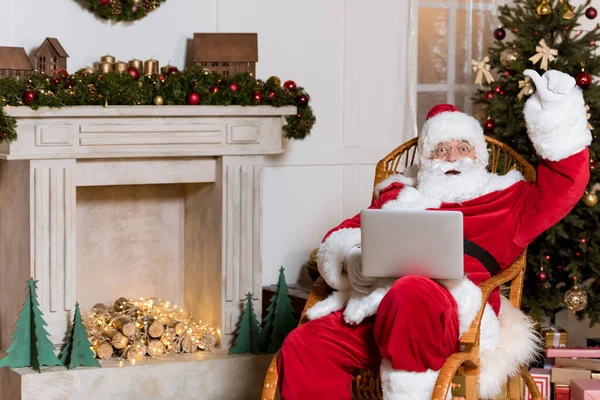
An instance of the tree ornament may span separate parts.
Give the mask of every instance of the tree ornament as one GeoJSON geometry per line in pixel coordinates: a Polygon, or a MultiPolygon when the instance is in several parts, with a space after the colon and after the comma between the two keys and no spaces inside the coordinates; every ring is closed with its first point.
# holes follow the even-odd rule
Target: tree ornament
{"type": "Polygon", "coordinates": [[[589,19],[592,20],[596,18],[598,13],[597,14],[597,10],[593,7],[589,7],[585,12],[585,16],[589,19]]]}
{"type": "Polygon", "coordinates": [[[214,94],[218,93],[219,89],[217,85],[212,85],[209,90],[210,90],[210,92],[214,94]]]}
{"type": "Polygon", "coordinates": [[[584,310],[587,306],[588,300],[587,293],[579,288],[575,282],[572,288],[565,292],[564,299],[565,304],[567,309],[568,309],[574,313],[584,310]]]}
{"type": "Polygon", "coordinates": [[[594,193],[586,192],[583,197],[583,201],[586,206],[590,207],[594,207],[598,202],[598,198],[596,194],[594,193]]]}
{"type": "Polygon", "coordinates": [[[590,159],[589,163],[590,167],[591,170],[595,170],[597,164],[595,160],[590,159]]]}
{"type": "Polygon", "coordinates": [[[492,133],[494,130],[495,125],[493,120],[489,117],[488,118],[484,123],[483,126],[484,132],[488,133],[492,133]]]}
{"type": "Polygon", "coordinates": [[[268,98],[274,98],[275,96],[275,92],[269,92],[268,96],[270,97],[268,98]]]}
{"type": "Polygon", "coordinates": [[[69,89],[73,89],[75,86],[76,85],[75,82],[71,81],[69,81],[68,83],[67,81],[66,88],[69,89]]]}
{"type": "Polygon", "coordinates": [[[186,97],[186,103],[189,105],[197,105],[200,103],[200,99],[201,99],[199,94],[195,92],[190,92],[186,97]]]}
{"type": "Polygon", "coordinates": [[[258,103],[262,103],[263,99],[263,97],[262,93],[258,91],[254,91],[252,95],[252,98],[258,103]]]}
{"type": "Polygon", "coordinates": [[[536,273],[536,277],[539,283],[546,283],[548,277],[545,271],[541,270],[536,273]]]}
{"type": "Polygon", "coordinates": [[[159,95],[154,98],[153,103],[156,105],[163,105],[164,103],[164,98],[161,96],[159,95]]]}
{"type": "Polygon", "coordinates": [[[504,28],[500,27],[498,27],[493,31],[493,35],[495,39],[499,41],[503,40],[506,36],[506,32],[504,28]]]}
{"type": "Polygon", "coordinates": [[[575,16],[574,8],[570,5],[568,0],[560,0],[561,5],[562,4],[565,4],[566,10],[564,14],[563,15],[563,19],[565,19],[569,20],[574,18],[575,16]]]}
{"type": "Polygon", "coordinates": [[[296,97],[296,104],[299,106],[304,106],[308,104],[309,100],[308,96],[306,94],[302,94],[296,97]]]}
{"type": "Polygon", "coordinates": [[[493,99],[494,94],[493,93],[492,91],[486,91],[484,94],[484,99],[488,101],[493,99]]]}
{"type": "Polygon", "coordinates": [[[23,102],[26,104],[28,104],[36,100],[37,98],[37,94],[32,90],[26,90],[23,95],[23,102]]]}
{"type": "Polygon", "coordinates": [[[281,86],[281,81],[279,77],[275,76],[270,76],[272,77],[268,78],[267,82],[273,83],[276,86],[281,86]]]}
{"type": "Polygon", "coordinates": [[[229,86],[229,89],[234,92],[238,90],[238,88],[237,84],[233,83],[232,82],[229,86]]]}
{"type": "Polygon", "coordinates": [[[528,59],[534,64],[541,60],[540,65],[540,69],[547,70],[548,68],[548,63],[554,61],[558,55],[558,49],[551,49],[546,43],[544,39],[541,39],[536,47],[536,54],[528,59]]]}
{"type": "Polygon", "coordinates": [[[289,80],[284,83],[284,88],[291,91],[292,90],[293,90],[297,87],[295,82],[291,80],[289,80]]]}
{"type": "Polygon", "coordinates": [[[158,77],[160,81],[164,83],[166,81],[166,77],[162,74],[161,73],[158,77]]]}
{"type": "Polygon", "coordinates": [[[172,75],[176,74],[180,72],[178,68],[174,66],[172,66],[168,68],[167,71],[168,74],[172,75]]]}
{"type": "Polygon", "coordinates": [[[61,68],[57,70],[56,69],[55,76],[61,79],[67,79],[69,76],[69,74],[65,69],[61,68]]]}
{"type": "Polygon", "coordinates": [[[577,85],[583,89],[585,89],[589,88],[592,84],[592,75],[585,71],[582,71],[577,74],[575,78],[577,85]]]}
{"type": "Polygon", "coordinates": [[[472,60],[472,67],[474,72],[476,72],[475,84],[481,85],[483,81],[484,76],[488,84],[494,81],[494,79],[490,71],[491,68],[489,64],[489,57],[485,56],[482,60],[478,61],[476,60],[472,60]]]}
{"type": "Polygon", "coordinates": [[[500,60],[501,64],[505,67],[507,67],[512,63],[517,61],[521,58],[520,57],[519,53],[514,49],[512,48],[508,48],[503,50],[500,54],[500,60]]]}
{"type": "Polygon", "coordinates": [[[131,66],[127,68],[127,72],[134,80],[138,80],[140,77],[141,76],[139,70],[136,68],[131,66]]]}
{"type": "Polygon", "coordinates": [[[110,0],[100,0],[97,2],[101,5],[108,5],[110,2],[110,0]]]}
{"type": "Polygon", "coordinates": [[[541,16],[545,16],[551,14],[552,10],[551,6],[550,5],[547,0],[542,0],[542,2],[537,6],[536,10],[537,14],[541,16]]]}
{"type": "Polygon", "coordinates": [[[53,78],[53,83],[58,85],[60,83],[60,79],[56,78],[53,78]]]}
{"type": "Polygon", "coordinates": [[[532,85],[531,84],[531,79],[529,76],[525,76],[524,80],[520,80],[518,83],[518,87],[522,89],[521,90],[517,96],[520,101],[523,97],[524,96],[528,96],[534,93],[534,89],[532,85]]]}
{"type": "Polygon", "coordinates": [[[587,121],[588,119],[587,125],[587,129],[591,130],[595,130],[589,121],[591,117],[590,109],[589,105],[585,105],[587,106],[585,107],[587,111],[586,115],[587,121]]]}

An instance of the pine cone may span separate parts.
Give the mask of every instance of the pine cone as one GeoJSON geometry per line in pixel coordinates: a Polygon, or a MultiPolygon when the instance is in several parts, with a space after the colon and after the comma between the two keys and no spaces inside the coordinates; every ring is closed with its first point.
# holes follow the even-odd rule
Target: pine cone
{"type": "Polygon", "coordinates": [[[122,5],[121,0],[111,0],[110,2],[112,14],[117,15],[121,13],[122,11],[122,5]]]}
{"type": "Polygon", "coordinates": [[[157,1],[155,0],[143,0],[142,4],[142,8],[147,12],[153,11],[153,10],[157,8],[157,1]]]}

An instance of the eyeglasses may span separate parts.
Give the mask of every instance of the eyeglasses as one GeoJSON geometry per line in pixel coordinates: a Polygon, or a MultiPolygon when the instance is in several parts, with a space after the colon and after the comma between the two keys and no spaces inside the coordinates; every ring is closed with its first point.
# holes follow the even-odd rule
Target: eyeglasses
{"type": "Polygon", "coordinates": [[[432,156],[436,158],[441,158],[439,159],[447,158],[454,152],[460,157],[468,156],[473,152],[474,148],[467,143],[463,143],[455,146],[449,146],[441,144],[437,146],[435,150],[432,152],[432,156]]]}

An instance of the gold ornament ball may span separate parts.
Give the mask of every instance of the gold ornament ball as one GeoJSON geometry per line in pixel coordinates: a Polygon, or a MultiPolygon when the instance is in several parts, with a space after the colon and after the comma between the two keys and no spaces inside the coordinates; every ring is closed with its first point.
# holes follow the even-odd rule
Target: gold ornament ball
{"type": "Polygon", "coordinates": [[[520,57],[519,53],[516,50],[510,48],[503,50],[500,54],[500,60],[502,64],[506,67],[511,63],[517,61],[520,57]]]}
{"type": "Polygon", "coordinates": [[[574,313],[584,310],[587,306],[588,300],[586,292],[580,289],[575,285],[574,287],[566,292],[564,297],[564,301],[568,309],[574,313]]]}
{"type": "Polygon", "coordinates": [[[536,10],[538,15],[543,16],[549,15],[552,11],[552,10],[549,4],[545,1],[543,1],[537,8],[536,10]]]}
{"type": "Polygon", "coordinates": [[[132,1],[135,6],[139,6],[142,2],[142,0],[132,0],[132,1]]]}
{"type": "Polygon", "coordinates": [[[596,194],[592,193],[586,193],[583,197],[583,201],[586,206],[591,207],[595,206],[598,202],[598,198],[596,194]]]}
{"type": "Polygon", "coordinates": [[[161,96],[156,96],[153,101],[155,105],[163,105],[164,101],[164,98],[161,96]]]}
{"type": "Polygon", "coordinates": [[[275,84],[277,86],[281,86],[281,81],[279,77],[275,76],[271,77],[271,78],[275,84]]]}
{"type": "Polygon", "coordinates": [[[206,68],[203,68],[203,74],[205,75],[209,75],[211,73],[210,69],[206,68]]]}

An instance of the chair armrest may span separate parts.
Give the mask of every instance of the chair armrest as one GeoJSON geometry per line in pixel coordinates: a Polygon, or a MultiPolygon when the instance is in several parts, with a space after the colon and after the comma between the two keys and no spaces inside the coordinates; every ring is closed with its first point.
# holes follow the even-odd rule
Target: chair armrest
{"type": "Polygon", "coordinates": [[[307,319],[306,313],[309,309],[317,303],[325,299],[325,298],[332,289],[331,289],[320,275],[315,282],[310,292],[308,297],[299,322],[299,326],[303,325],[304,323],[308,322],[308,317],[307,319]]]}
{"type": "Polygon", "coordinates": [[[524,250],[515,261],[510,266],[493,277],[479,284],[479,286],[482,292],[482,306],[468,331],[463,334],[460,339],[461,344],[475,345],[479,342],[479,338],[481,319],[488,299],[493,290],[494,290],[503,284],[512,280],[520,274],[524,269],[526,265],[526,253],[524,250]]]}
{"type": "Polygon", "coordinates": [[[275,400],[277,395],[278,383],[278,365],[279,351],[273,357],[269,365],[266,376],[264,382],[261,398],[261,400],[275,400]]]}
{"type": "Polygon", "coordinates": [[[474,359],[472,354],[465,352],[458,352],[453,354],[446,360],[439,373],[432,395],[432,400],[445,400],[448,392],[451,391],[453,379],[459,367],[465,364],[468,366],[475,366],[475,363],[479,361],[474,359]]]}

